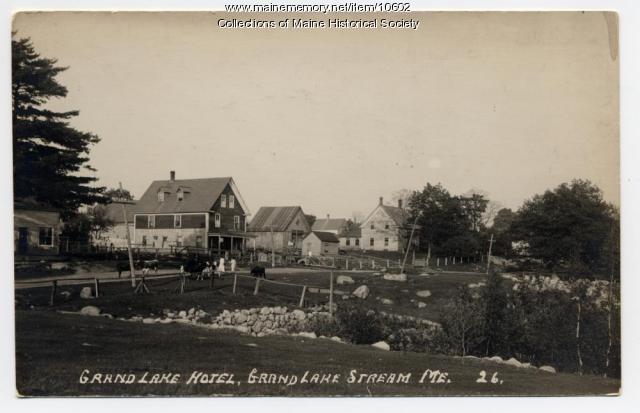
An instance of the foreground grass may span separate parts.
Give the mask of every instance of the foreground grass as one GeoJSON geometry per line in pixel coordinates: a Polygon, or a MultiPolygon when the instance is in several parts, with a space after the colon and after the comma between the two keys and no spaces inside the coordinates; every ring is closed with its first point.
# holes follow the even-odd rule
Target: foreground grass
{"type": "MultiPolygon", "coordinates": [[[[115,316],[129,317],[134,315],[147,316],[151,314],[160,314],[165,307],[175,310],[188,309],[192,307],[200,308],[212,314],[218,314],[222,311],[272,305],[282,305],[297,306],[302,288],[262,283],[259,295],[253,295],[255,283],[253,279],[239,278],[236,294],[232,294],[233,277],[228,276],[222,279],[215,279],[214,289],[210,288],[209,280],[188,282],[185,294],[173,294],[174,290],[178,284],[178,280],[147,280],[152,293],[144,295],[135,295],[129,283],[101,283],[99,298],[88,300],[79,298],[79,291],[84,286],[59,286],[54,306],[49,307],[51,287],[16,290],[16,308],[23,309],[36,308],[72,311],[78,311],[85,305],[92,304],[115,316]],[[71,294],[69,298],[63,298],[64,291],[71,294]]],[[[446,305],[450,302],[460,285],[485,281],[485,275],[453,274],[442,274],[425,277],[413,275],[409,277],[407,282],[387,281],[381,276],[374,276],[370,273],[350,272],[335,272],[333,276],[348,275],[354,279],[354,285],[335,285],[337,292],[348,295],[359,285],[368,285],[371,293],[365,304],[373,308],[397,314],[414,316],[439,321],[446,305]],[[428,289],[432,295],[427,298],[417,297],[416,292],[428,289]],[[383,304],[381,298],[393,300],[392,305],[383,304]],[[417,307],[420,301],[427,305],[423,308],[417,307]]],[[[330,272],[294,272],[268,275],[271,280],[328,288],[330,272]]],[[[305,297],[308,305],[328,303],[328,295],[308,292],[305,297]]],[[[342,296],[337,294],[334,298],[338,305],[343,301],[342,296]]]]}
{"type": "Polygon", "coordinates": [[[325,339],[303,339],[299,337],[277,336],[257,338],[229,331],[213,330],[180,324],[150,325],[44,311],[29,311],[17,310],[16,315],[16,363],[18,392],[24,396],[119,395],[284,395],[288,396],[361,395],[411,395],[415,396],[454,395],[598,395],[618,392],[620,381],[597,377],[547,373],[535,370],[525,370],[484,361],[414,353],[386,352],[367,346],[356,346],[338,343],[325,339]],[[92,373],[111,374],[123,373],[134,374],[137,382],[148,372],[147,381],[154,374],[180,374],[177,384],[154,384],[146,383],[118,384],[80,383],[80,376],[85,369],[92,373]],[[278,384],[249,384],[248,378],[252,368],[261,373],[279,373],[302,378],[305,372],[340,375],[335,383],[324,384],[298,383],[294,385],[278,384]],[[351,370],[361,373],[411,373],[408,383],[347,383],[351,370]],[[193,371],[233,374],[232,384],[186,384],[193,371]],[[418,382],[426,369],[445,371],[444,383],[418,382]],[[488,380],[496,371],[501,383],[476,383],[481,371],[486,371],[488,380]]]}

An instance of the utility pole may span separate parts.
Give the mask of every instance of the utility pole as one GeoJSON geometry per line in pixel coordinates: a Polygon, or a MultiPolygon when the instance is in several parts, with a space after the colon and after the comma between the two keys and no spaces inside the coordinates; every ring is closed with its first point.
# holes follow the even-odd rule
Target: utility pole
{"type": "Polygon", "coordinates": [[[487,265],[486,274],[489,274],[489,270],[492,252],[492,245],[494,241],[493,236],[493,234],[491,234],[490,243],[488,251],[487,260],[487,265]]]}
{"type": "Polygon", "coordinates": [[[419,211],[417,215],[413,224],[412,229],[405,253],[404,257],[400,271],[400,274],[403,274],[408,254],[414,234],[416,228],[417,222],[423,211],[419,211]]]}
{"type": "Polygon", "coordinates": [[[120,203],[122,207],[123,216],[125,225],[128,255],[130,267],[130,271],[132,280],[132,287],[135,287],[135,271],[133,257],[132,253],[131,240],[129,228],[128,223],[127,214],[125,205],[133,203],[125,200],[122,196],[123,190],[121,182],[119,182],[119,192],[120,196],[118,200],[113,203],[120,203]]]}
{"type": "Polygon", "coordinates": [[[271,237],[271,254],[272,268],[276,267],[275,266],[275,246],[274,235],[273,226],[270,227],[271,237]]]}

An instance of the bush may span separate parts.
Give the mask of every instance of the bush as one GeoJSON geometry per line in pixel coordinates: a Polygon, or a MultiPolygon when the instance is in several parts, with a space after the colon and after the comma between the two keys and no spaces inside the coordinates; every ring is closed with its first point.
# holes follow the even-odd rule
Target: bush
{"type": "Polygon", "coordinates": [[[308,330],[315,332],[317,336],[333,337],[334,336],[341,336],[342,331],[342,327],[339,321],[329,316],[318,316],[312,320],[308,324],[308,330]]]}
{"type": "Polygon", "coordinates": [[[372,344],[386,338],[385,327],[381,316],[376,311],[366,308],[361,304],[354,304],[339,307],[337,314],[338,321],[341,327],[341,332],[342,336],[355,344],[372,344]]]}

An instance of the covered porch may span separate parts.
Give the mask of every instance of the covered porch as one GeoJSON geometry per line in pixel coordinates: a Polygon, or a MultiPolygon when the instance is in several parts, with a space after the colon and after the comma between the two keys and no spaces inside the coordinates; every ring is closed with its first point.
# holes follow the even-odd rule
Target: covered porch
{"type": "Polygon", "coordinates": [[[247,240],[254,236],[245,233],[223,232],[217,231],[219,232],[209,232],[207,238],[207,249],[210,251],[219,255],[226,253],[233,255],[245,254],[247,246],[247,240]]]}

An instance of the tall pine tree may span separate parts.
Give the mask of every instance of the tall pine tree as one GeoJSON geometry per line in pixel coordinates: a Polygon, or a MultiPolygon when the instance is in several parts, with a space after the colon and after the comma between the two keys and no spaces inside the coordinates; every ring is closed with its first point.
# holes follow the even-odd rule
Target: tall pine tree
{"type": "Polygon", "coordinates": [[[104,201],[102,194],[104,189],[89,186],[96,178],[81,175],[82,170],[95,171],[88,163],[90,146],[100,141],[95,134],[79,131],[69,125],[68,120],[78,115],[79,111],[55,112],[46,108],[46,103],[53,98],[65,98],[68,90],[56,80],[56,76],[68,68],[56,66],[57,60],[41,57],[35,50],[30,39],[17,39],[13,37],[12,42],[12,85],[14,196],[16,201],[34,201],[43,205],[60,209],[64,217],[72,216],[80,205],[104,201]]]}

